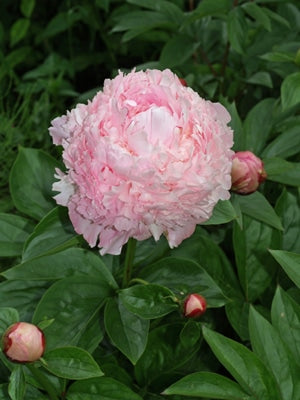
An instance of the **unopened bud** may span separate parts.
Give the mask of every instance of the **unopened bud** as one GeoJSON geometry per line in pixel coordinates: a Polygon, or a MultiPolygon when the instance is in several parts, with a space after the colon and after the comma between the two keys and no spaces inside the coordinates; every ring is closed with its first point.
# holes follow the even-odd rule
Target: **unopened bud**
{"type": "Polygon", "coordinates": [[[206,301],[204,297],[198,294],[191,294],[185,299],[184,304],[184,314],[186,317],[190,317],[195,318],[200,316],[205,313],[207,304],[206,305],[206,301]]]}
{"type": "Polygon", "coordinates": [[[45,348],[45,338],[43,332],[36,326],[32,324],[25,322],[18,322],[8,328],[3,337],[3,351],[7,358],[9,358],[11,361],[23,363],[32,362],[37,360],[43,355],[45,348]]]}
{"type": "Polygon", "coordinates": [[[257,190],[258,186],[266,179],[267,175],[264,169],[264,166],[262,160],[249,151],[241,151],[235,153],[233,157],[231,174],[232,182],[231,190],[237,193],[242,194],[248,194],[252,193],[257,190]]]}

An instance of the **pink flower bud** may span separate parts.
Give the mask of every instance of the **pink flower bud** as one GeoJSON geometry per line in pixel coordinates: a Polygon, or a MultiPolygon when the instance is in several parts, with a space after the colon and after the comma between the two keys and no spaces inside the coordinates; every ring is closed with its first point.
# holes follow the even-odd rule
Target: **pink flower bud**
{"type": "Polygon", "coordinates": [[[186,317],[190,317],[194,318],[200,316],[205,313],[206,309],[206,301],[204,297],[198,294],[191,294],[185,299],[184,304],[184,314],[186,317]]]}
{"type": "Polygon", "coordinates": [[[36,361],[43,355],[45,348],[45,338],[43,332],[36,326],[32,324],[25,322],[18,322],[9,327],[4,334],[3,339],[3,351],[7,358],[8,358],[12,361],[23,363],[36,361]]]}
{"type": "Polygon", "coordinates": [[[249,151],[241,151],[235,153],[233,157],[231,174],[232,180],[232,185],[231,190],[237,193],[242,194],[248,194],[252,193],[257,190],[259,184],[263,182],[267,177],[262,160],[249,151]]]}

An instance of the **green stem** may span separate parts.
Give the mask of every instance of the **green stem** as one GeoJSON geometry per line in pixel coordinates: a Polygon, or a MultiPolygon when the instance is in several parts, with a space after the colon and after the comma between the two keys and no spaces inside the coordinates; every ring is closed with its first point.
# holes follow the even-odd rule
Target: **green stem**
{"type": "Polygon", "coordinates": [[[32,364],[26,364],[26,366],[30,371],[34,377],[41,386],[45,389],[48,394],[50,399],[53,400],[59,400],[59,399],[56,392],[51,383],[45,375],[37,368],[32,364]]]}
{"type": "Polygon", "coordinates": [[[129,285],[130,285],[134,283],[139,283],[144,285],[148,285],[150,283],[140,278],[134,278],[130,280],[129,285]]]}
{"type": "Polygon", "coordinates": [[[132,271],[136,245],[136,239],[132,238],[130,238],[127,243],[125,258],[124,270],[123,281],[122,287],[124,288],[128,287],[129,282],[131,278],[132,271]]]}

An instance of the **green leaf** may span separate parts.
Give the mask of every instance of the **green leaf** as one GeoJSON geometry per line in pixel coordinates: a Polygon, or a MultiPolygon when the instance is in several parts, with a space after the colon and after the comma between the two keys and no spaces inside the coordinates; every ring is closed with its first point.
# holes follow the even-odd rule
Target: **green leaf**
{"type": "Polygon", "coordinates": [[[38,39],[39,42],[43,40],[51,37],[63,32],[67,30],[78,21],[81,19],[81,13],[74,7],[66,12],[60,12],[55,15],[49,22],[42,32],[38,39]]]}
{"type": "Polygon", "coordinates": [[[227,23],[228,39],[233,49],[240,54],[244,54],[245,49],[245,45],[247,33],[247,22],[243,13],[240,7],[235,7],[229,11],[227,18],[227,23]]]}
{"type": "Polygon", "coordinates": [[[19,315],[17,310],[13,308],[5,307],[1,307],[0,310],[0,337],[2,337],[4,333],[10,326],[19,321],[19,315]]]}
{"type": "Polygon", "coordinates": [[[96,0],[95,2],[96,6],[106,11],[107,13],[109,10],[109,8],[110,0],[96,0]]]}
{"type": "Polygon", "coordinates": [[[45,398],[39,396],[40,391],[44,392],[45,388],[44,381],[46,384],[46,386],[51,393],[51,397],[46,391],[47,400],[53,399],[58,400],[57,397],[60,397],[64,390],[63,381],[62,379],[52,374],[42,367],[43,359],[42,357],[39,362],[31,364],[26,364],[26,368],[24,368],[26,375],[26,381],[29,385],[27,386],[26,395],[26,399],[29,400],[32,398],[34,399],[41,400],[45,398]],[[30,389],[34,389],[33,394],[30,389]],[[40,389],[38,390],[34,388],[40,389]],[[29,396],[32,395],[32,397],[29,396]]]}
{"type": "Polygon", "coordinates": [[[203,326],[203,335],[216,357],[236,380],[245,392],[252,396],[261,400],[280,400],[280,395],[276,388],[277,387],[276,382],[272,375],[258,357],[242,344],[232,340],[203,326]]]}
{"type": "Polygon", "coordinates": [[[281,266],[292,281],[300,288],[300,254],[298,254],[290,252],[278,250],[269,250],[272,255],[275,259],[281,266]]]}
{"type": "Polygon", "coordinates": [[[86,351],[78,347],[68,346],[70,347],[63,347],[54,349],[48,352],[43,356],[43,360],[44,360],[43,364],[46,369],[53,374],[62,378],[73,380],[87,379],[102,376],[103,374],[99,366],[90,354],[86,351]]]}
{"type": "Polygon", "coordinates": [[[33,229],[34,225],[31,221],[23,217],[12,214],[0,213],[0,257],[12,257],[16,256],[21,255],[25,240],[26,240],[33,229]]]}
{"type": "MultiPolygon", "coordinates": [[[[182,242],[180,246],[170,251],[172,257],[184,258],[189,260],[194,261],[204,269],[220,288],[227,298],[238,298],[242,297],[241,293],[241,289],[232,266],[220,246],[217,245],[202,229],[198,227],[193,235],[189,238],[182,242]]],[[[184,282],[187,278],[187,272],[180,286],[184,288],[184,282]]],[[[194,279],[193,287],[197,286],[197,281],[194,279]]]]}
{"type": "Polygon", "coordinates": [[[233,235],[233,241],[236,263],[240,282],[244,290],[245,296],[247,301],[252,302],[256,300],[258,296],[262,294],[267,288],[269,286],[276,271],[276,265],[269,255],[268,250],[272,242],[272,229],[266,225],[252,219],[248,217],[244,217],[243,230],[236,224],[234,224],[233,235]]]}
{"type": "Polygon", "coordinates": [[[97,313],[107,297],[111,296],[113,292],[109,282],[102,278],[78,276],[66,278],[56,282],[50,287],[44,295],[36,308],[33,318],[33,323],[38,324],[44,319],[49,320],[54,319],[54,322],[44,330],[47,342],[47,348],[50,349],[67,345],[77,345],[93,316],[97,313]]]}
{"type": "Polygon", "coordinates": [[[228,302],[225,306],[226,315],[231,325],[236,332],[243,341],[249,340],[248,318],[249,316],[249,303],[243,299],[236,299],[228,302]]]}
{"type": "Polygon", "coordinates": [[[29,19],[32,14],[33,10],[35,6],[35,0],[21,0],[20,9],[23,15],[29,19]]]}
{"type": "Polygon", "coordinates": [[[254,3],[245,3],[242,5],[243,11],[244,9],[249,16],[250,16],[260,24],[268,31],[271,31],[271,22],[269,17],[265,10],[267,10],[265,8],[261,7],[254,3]]]}
{"type": "Polygon", "coordinates": [[[195,52],[197,46],[194,42],[190,36],[180,33],[168,40],[162,49],[160,56],[160,63],[163,68],[170,68],[181,65],[195,52]]]}
{"type": "Polygon", "coordinates": [[[234,141],[233,150],[237,151],[242,148],[243,135],[243,131],[242,122],[237,109],[236,104],[235,102],[229,104],[226,100],[222,102],[223,105],[223,102],[225,106],[229,112],[231,117],[231,121],[229,122],[229,126],[233,129],[234,135],[234,141]]]}
{"type": "Polygon", "coordinates": [[[137,241],[134,262],[135,267],[151,264],[164,257],[164,256],[170,249],[168,242],[163,234],[158,241],[155,241],[153,237],[142,241],[137,241]]]}
{"type": "Polygon", "coordinates": [[[13,203],[10,196],[7,194],[3,194],[2,198],[0,198],[0,212],[3,213],[7,213],[13,209],[14,207],[13,203]]]}
{"type": "Polygon", "coordinates": [[[50,53],[48,57],[44,61],[44,62],[40,64],[35,68],[27,72],[23,76],[23,80],[37,80],[41,78],[49,79],[49,76],[55,75],[59,73],[67,73],[65,72],[72,69],[71,62],[65,58],[64,58],[56,53],[50,53]]]}
{"type": "Polygon", "coordinates": [[[296,362],[300,365],[300,307],[282,288],[278,287],[274,296],[271,309],[272,324],[274,325],[280,334],[281,338],[294,356],[296,362]]]}
{"type": "Polygon", "coordinates": [[[24,400],[49,400],[49,396],[43,394],[41,391],[30,385],[27,385],[26,391],[25,395],[24,400]]]}
{"type": "Polygon", "coordinates": [[[180,333],[180,340],[181,344],[185,347],[191,347],[195,345],[199,340],[202,340],[201,335],[202,337],[202,332],[200,323],[195,320],[189,318],[183,327],[180,333]]]}
{"type": "Polygon", "coordinates": [[[219,374],[208,372],[197,372],[186,376],[173,384],[163,391],[163,394],[168,395],[178,395],[214,399],[246,400],[250,398],[241,388],[237,383],[219,374]]]}
{"type": "Polygon", "coordinates": [[[239,200],[240,195],[236,195],[233,193],[231,193],[231,201],[232,205],[234,208],[237,216],[236,221],[242,230],[243,226],[243,216],[240,205],[239,200]]]}
{"type": "Polygon", "coordinates": [[[22,364],[14,368],[11,374],[9,381],[8,391],[9,395],[12,400],[22,400],[24,397],[26,386],[25,377],[22,364]]]}
{"type": "MultiPolygon", "coordinates": [[[[253,84],[265,86],[270,88],[274,88],[273,87],[272,79],[270,73],[263,71],[259,71],[261,72],[256,72],[256,73],[246,80],[246,82],[253,84]]],[[[255,4],[253,3],[245,3],[248,4],[255,4]]]]}
{"type": "Polygon", "coordinates": [[[279,217],[276,213],[273,208],[264,196],[264,195],[257,191],[253,193],[246,196],[236,196],[241,210],[243,214],[247,215],[257,220],[265,223],[272,227],[273,227],[279,230],[283,230],[283,227],[279,217]]]}
{"type": "Polygon", "coordinates": [[[180,335],[184,324],[178,323],[174,323],[175,324],[162,325],[150,331],[146,348],[143,354],[138,361],[135,367],[135,375],[138,383],[141,386],[152,384],[154,387],[158,385],[165,387],[166,383],[166,378],[170,373],[174,373],[174,370],[179,369],[188,362],[199,349],[201,345],[201,340],[197,340],[196,344],[193,340],[189,342],[183,342],[179,340],[180,335]]]}
{"type": "Polygon", "coordinates": [[[148,336],[149,325],[149,321],[141,318],[127,310],[121,302],[113,298],[108,300],[105,308],[104,321],[107,334],[112,342],[134,365],[145,350],[148,336]]]}
{"type": "Polygon", "coordinates": [[[243,146],[241,150],[248,150],[258,155],[264,148],[269,136],[273,126],[273,120],[272,116],[275,112],[275,99],[271,98],[265,98],[256,104],[248,113],[244,122],[244,141],[243,146]],[[268,115],[268,118],[265,116],[268,115]]]}
{"type": "Polygon", "coordinates": [[[142,398],[125,385],[117,380],[107,377],[100,377],[77,382],[73,383],[68,389],[66,399],[69,400],[135,400],[142,400],[142,398]]]}
{"type": "Polygon", "coordinates": [[[101,363],[101,367],[104,372],[104,375],[107,377],[113,378],[129,387],[133,388],[134,383],[133,382],[134,376],[130,373],[132,372],[124,369],[128,368],[128,364],[124,365],[124,367],[119,365],[116,357],[111,357],[111,360],[106,360],[108,361],[103,360],[101,363]]]}
{"type": "Polygon", "coordinates": [[[175,292],[179,292],[184,296],[190,293],[199,293],[206,298],[208,307],[218,307],[222,306],[226,303],[226,299],[221,289],[208,273],[198,264],[188,259],[182,258],[168,257],[170,258],[163,258],[155,263],[146,267],[139,273],[139,277],[148,282],[168,287],[170,289],[175,292]]]}
{"type": "Polygon", "coordinates": [[[282,193],[278,199],[275,208],[278,215],[282,218],[284,230],[281,234],[280,241],[280,249],[297,253],[300,253],[300,197],[298,191],[291,189],[288,191],[284,188],[282,193]]]}
{"type": "Polygon", "coordinates": [[[172,2],[164,0],[153,0],[150,2],[147,0],[125,0],[127,1],[127,3],[136,5],[140,7],[144,7],[148,9],[154,10],[166,15],[170,20],[176,23],[180,24],[182,21],[184,17],[184,13],[183,12],[177,5],[172,2]]]}
{"type": "Polygon", "coordinates": [[[281,87],[281,97],[282,109],[285,110],[300,103],[300,72],[295,72],[295,73],[288,75],[283,81],[281,87]]]}
{"type": "Polygon", "coordinates": [[[296,373],[296,367],[291,356],[287,351],[284,344],[275,328],[252,307],[250,307],[249,320],[249,328],[251,344],[254,352],[259,356],[264,363],[273,374],[277,382],[277,387],[279,388],[282,400],[293,400],[293,374],[296,373]]]}
{"type": "Polygon", "coordinates": [[[78,248],[70,248],[57,253],[35,258],[4,271],[1,275],[7,279],[30,280],[56,280],[75,275],[82,275],[100,277],[107,280],[113,288],[117,289],[118,286],[110,272],[102,260],[100,256],[86,250],[78,248]]]}
{"type": "MultiPolygon", "coordinates": [[[[8,360],[1,350],[0,353],[0,371],[1,381],[4,382],[9,382],[10,375],[13,370],[15,366],[12,362],[8,360]]],[[[1,394],[1,383],[0,386],[0,399],[2,399],[1,394]]],[[[7,397],[4,399],[9,399],[9,398],[8,394],[7,397]]]]}
{"type": "Polygon", "coordinates": [[[268,52],[260,56],[259,57],[264,60],[272,62],[288,62],[290,63],[294,61],[294,56],[291,54],[289,54],[281,52],[268,52]]]}
{"type": "Polygon", "coordinates": [[[158,318],[167,314],[168,314],[178,308],[178,305],[174,303],[175,296],[168,288],[153,284],[146,285],[137,285],[124,289],[119,292],[120,299],[126,308],[131,312],[142,318],[147,319],[158,318]]]}
{"type": "Polygon", "coordinates": [[[266,158],[276,157],[287,158],[293,156],[299,152],[300,144],[299,125],[300,121],[299,118],[294,120],[295,122],[287,128],[270,143],[264,150],[261,157],[266,158]]]}
{"type": "Polygon", "coordinates": [[[0,400],[7,400],[9,398],[8,389],[8,384],[0,384],[0,400]]]}
{"type": "Polygon", "coordinates": [[[18,310],[21,321],[30,321],[35,308],[40,299],[47,287],[48,287],[49,283],[44,281],[36,281],[26,280],[22,281],[18,280],[13,280],[11,281],[4,281],[0,283],[0,303],[2,307],[14,308],[18,310]]]}
{"type": "Polygon", "coordinates": [[[219,201],[216,205],[213,210],[213,213],[209,220],[201,224],[204,225],[213,225],[224,224],[238,218],[236,212],[234,208],[229,200],[222,200],[224,201],[219,201]]]}
{"type": "Polygon", "coordinates": [[[212,2],[211,0],[202,0],[194,11],[193,14],[199,18],[216,15],[222,15],[226,14],[230,11],[231,5],[231,4],[230,0],[220,0],[212,2]]]}
{"type": "Polygon", "coordinates": [[[12,198],[17,209],[25,214],[30,216],[38,220],[52,209],[55,203],[52,197],[52,184],[54,181],[54,176],[55,168],[59,166],[58,162],[46,153],[40,150],[25,148],[20,148],[19,153],[12,168],[9,179],[12,198]]]}
{"type": "Polygon", "coordinates": [[[104,331],[102,321],[99,317],[99,313],[95,313],[89,321],[81,335],[77,344],[77,347],[80,347],[92,354],[97,348],[102,340],[103,340],[104,335],[104,331]]]}
{"type": "Polygon", "coordinates": [[[274,21],[277,23],[278,23],[289,29],[290,29],[290,24],[288,20],[284,18],[278,13],[275,12],[268,8],[263,8],[264,12],[274,21]]]}
{"type": "Polygon", "coordinates": [[[258,6],[257,4],[253,3],[244,3],[242,7],[246,12],[251,17],[259,24],[263,26],[267,31],[271,32],[272,28],[271,25],[271,21],[266,8],[264,7],[258,6]]]}
{"type": "Polygon", "coordinates": [[[269,159],[264,159],[264,165],[267,175],[267,179],[271,181],[282,183],[287,185],[296,186],[300,186],[300,163],[293,162],[289,162],[283,159],[279,158],[271,158],[269,159]]]}
{"type": "Polygon", "coordinates": [[[78,237],[74,230],[72,225],[69,219],[67,209],[62,207],[56,207],[47,214],[38,224],[26,242],[24,247],[22,261],[26,261],[39,256],[59,252],[78,243],[78,237]]]}
{"type": "Polygon", "coordinates": [[[13,24],[10,30],[10,46],[12,47],[25,37],[26,34],[30,25],[30,20],[26,18],[20,18],[13,24]]]}
{"type": "MultiPolygon", "coordinates": [[[[126,32],[122,37],[121,42],[124,43],[128,42],[137,36],[141,35],[149,31],[149,28],[147,26],[136,29],[131,29],[126,32]]],[[[152,36],[153,34],[153,29],[149,34],[152,36]]],[[[157,60],[157,66],[159,66],[159,62],[157,60]]],[[[151,31],[151,28],[150,29],[151,31]]]]}
{"type": "MultiPolygon", "coordinates": [[[[10,52],[5,58],[5,62],[6,64],[9,68],[11,70],[17,65],[22,63],[30,53],[32,49],[28,46],[23,46],[19,48],[10,52]]],[[[5,71],[5,68],[3,68],[0,73],[1,78],[5,75],[3,71],[5,71]]],[[[7,71],[10,72],[12,71],[7,71]]]]}
{"type": "Polygon", "coordinates": [[[142,29],[143,33],[151,29],[161,26],[167,26],[172,25],[171,22],[166,15],[160,13],[155,11],[130,11],[132,12],[122,14],[118,21],[113,28],[111,32],[122,32],[122,31],[142,29]]]}
{"type": "Polygon", "coordinates": [[[297,66],[300,66],[300,51],[298,50],[295,57],[294,61],[297,66]]]}

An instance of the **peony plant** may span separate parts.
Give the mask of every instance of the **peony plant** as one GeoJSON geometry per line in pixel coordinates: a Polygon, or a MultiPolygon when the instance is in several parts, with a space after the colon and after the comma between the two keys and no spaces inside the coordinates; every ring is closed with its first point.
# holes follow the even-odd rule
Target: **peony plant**
{"type": "Polygon", "coordinates": [[[299,12],[294,0],[276,2],[224,1],[111,0],[91,2],[51,2],[46,13],[43,2],[20,1],[20,8],[2,0],[4,34],[0,43],[3,65],[0,74],[1,100],[0,135],[4,140],[0,160],[5,159],[0,178],[0,354],[0,399],[11,400],[161,400],[218,399],[299,400],[300,349],[299,266],[300,239],[299,188],[299,12]],[[16,158],[9,174],[7,168],[12,156],[16,158]],[[9,187],[2,189],[9,176],[9,187]]]}

